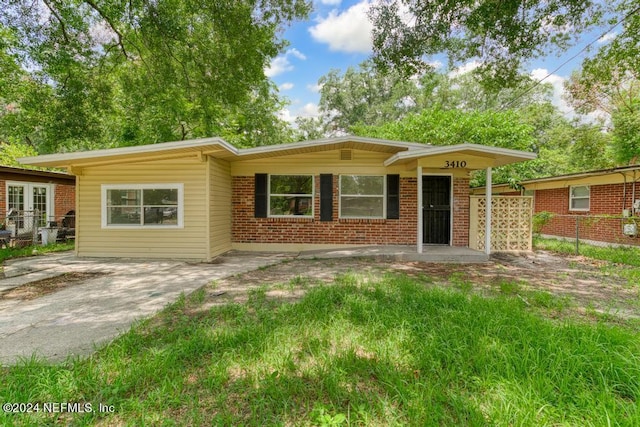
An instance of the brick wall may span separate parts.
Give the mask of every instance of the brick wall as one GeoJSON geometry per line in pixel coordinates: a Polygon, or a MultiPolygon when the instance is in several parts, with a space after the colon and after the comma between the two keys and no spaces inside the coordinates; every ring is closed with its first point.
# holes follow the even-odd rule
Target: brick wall
{"type": "Polygon", "coordinates": [[[65,214],[71,210],[75,210],[75,185],[59,184],[55,186],[54,203],[55,211],[54,213],[56,220],[60,220],[65,214]]]}
{"type": "Polygon", "coordinates": [[[254,218],[254,176],[233,177],[232,184],[233,189],[232,198],[233,217],[232,230],[232,241],[238,243],[297,243],[320,244],[405,245],[416,244],[417,210],[417,182],[415,178],[400,178],[400,219],[339,219],[339,208],[338,175],[333,176],[333,221],[320,221],[319,176],[315,176],[314,218],[254,218]]]}
{"type": "MultiPolygon", "coordinates": [[[[232,204],[233,210],[232,241],[238,243],[266,243],[349,244],[376,245],[415,245],[417,224],[417,178],[400,178],[400,219],[339,219],[339,199],[338,176],[333,175],[333,221],[320,221],[319,177],[315,176],[314,218],[254,218],[254,176],[233,177],[232,185],[233,189],[232,204]]],[[[453,236],[453,245],[467,247],[469,236],[469,180],[455,178],[453,186],[454,197],[453,218],[454,229],[453,236]]]]}
{"type": "Polygon", "coordinates": [[[469,229],[470,201],[469,196],[470,192],[469,183],[469,179],[463,178],[453,178],[453,240],[452,245],[459,247],[468,247],[469,243],[469,229]]]}
{"type": "MultiPolygon", "coordinates": [[[[599,216],[608,215],[618,217],[622,215],[624,196],[624,183],[617,184],[595,185],[590,187],[590,210],[586,211],[569,211],[569,187],[540,190],[535,191],[535,213],[546,211],[557,214],[542,228],[542,234],[574,238],[576,234],[576,221],[579,220],[579,227],[578,232],[581,239],[591,240],[609,243],[640,245],[640,238],[625,236],[622,232],[623,221],[619,218],[589,218],[593,216],[599,216]]],[[[630,209],[632,202],[632,184],[628,182],[626,190],[626,199],[625,208],[630,209]]],[[[640,194],[636,187],[636,198],[640,198],[640,194]]]]}
{"type": "MultiPolygon", "coordinates": [[[[68,211],[75,210],[75,185],[63,184],[55,184],[54,199],[54,215],[56,220],[60,220],[68,211]]],[[[6,180],[0,180],[0,211],[3,218],[7,211],[6,202],[7,200],[6,189],[7,191],[6,180]]],[[[37,185],[37,182],[30,182],[32,183],[37,185]]]]}

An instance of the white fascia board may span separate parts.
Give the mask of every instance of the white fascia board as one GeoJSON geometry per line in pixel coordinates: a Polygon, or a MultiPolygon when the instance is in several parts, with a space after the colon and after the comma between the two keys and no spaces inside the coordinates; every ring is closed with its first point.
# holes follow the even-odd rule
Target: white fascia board
{"type": "Polygon", "coordinates": [[[424,144],[409,142],[386,140],[382,139],[353,136],[343,136],[337,137],[320,139],[274,145],[256,147],[238,150],[240,156],[246,155],[268,153],[289,150],[301,149],[311,147],[320,147],[326,145],[349,142],[354,142],[403,148],[411,150],[423,149],[429,145],[424,144]]]}
{"type": "Polygon", "coordinates": [[[36,156],[19,158],[18,161],[23,164],[28,164],[37,165],[42,163],[59,162],[66,162],[78,160],[98,159],[102,157],[107,157],[123,155],[152,153],[184,148],[197,148],[215,144],[220,146],[233,154],[238,155],[238,149],[234,147],[222,139],[217,137],[188,140],[126,147],[87,151],[36,156]]]}
{"type": "Polygon", "coordinates": [[[400,160],[432,156],[442,154],[447,154],[467,150],[477,151],[482,154],[499,155],[521,158],[523,160],[529,160],[537,158],[537,154],[535,153],[497,147],[486,146],[477,144],[464,143],[464,144],[445,146],[431,147],[427,149],[409,151],[397,153],[387,159],[384,163],[386,167],[400,160]]]}

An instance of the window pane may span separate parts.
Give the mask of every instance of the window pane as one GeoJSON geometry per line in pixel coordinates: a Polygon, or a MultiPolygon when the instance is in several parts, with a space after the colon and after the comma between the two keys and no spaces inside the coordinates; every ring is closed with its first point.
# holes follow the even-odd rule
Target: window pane
{"type": "Polygon", "coordinates": [[[144,189],[143,192],[143,201],[145,206],[158,206],[169,205],[176,206],[178,203],[178,189],[144,189]]]}
{"type": "Polygon", "coordinates": [[[341,194],[350,195],[384,195],[384,177],[380,176],[359,176],[343,175],[340,177],[341,181],[341,194]]]}
{"type": "Polygon", "coordinates": [[[311,195],[313,192],[313,177],[306,175],[270,175],[270,194],[307,194],[311,195]]]}
{"type": "Polygon", "coordinates": [[[384,197],[357,197],[341,196],[341,217],[383,217],[384,211],[384,197]]]}
{"type": "Polygon", "coordinates": [[[272,196],[270,198],[270,215],[293,215],[312,216],[312,197],[272,196]]]}
{"type": "Polygon", "coordinates": [[[571,187],[572,197],[589,197],[590,194],[590,190],[588,186],[580,186],[578,187],[571,187]]]}
{"type": "Polygon", "coordinates": [[[115,189],[111,190],[107,190],[107,206],[139,206],[141,202],[140,198],[141,194],[140,190],[124,190],[115,189]]]}
{"type": "Polygon", "coordinates": [[[107,207],[107,224],[112,225],[140,224],[140,207],[107,207]]]}
{"type": "Polygon", "coordinates": [[[144,207],[144,225],[177,225],[177,208],[163,207],[144,207]]]}
{"type": "Polygon", "coordinates": [[[573,199],[571,203],[571,208],[574,209],[588,209],[589,207],[589,199],[587,198],[583,198],[581,199],[573,199]]]}

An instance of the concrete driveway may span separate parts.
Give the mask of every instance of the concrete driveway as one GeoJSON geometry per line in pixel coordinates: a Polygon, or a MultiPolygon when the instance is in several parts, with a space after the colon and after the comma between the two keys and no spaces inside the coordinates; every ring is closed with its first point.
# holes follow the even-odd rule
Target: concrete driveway
{"type": "Polygon", "coordinates": [[[246,253],[234,252],[220,257],[213,263],[190,263],[175,261],[79,258],[69,253],[60,253],[7,261],[4,267],[5,279],[0,280],[0,292],[27,282],[71,272],[102,272],[108,274],[92,278],[54,293],[26,301],[16,300],[0,300],[0,365],[14,364],[21,357],[39,356],[55,362],[74,355],[84,356],[92,353],[97,345],[111,340],[121,333],[127,331],[135,320],[150,316],[177,299],[182,292],[188,294],[214,280],[256,269],[263,266],[279,263],[291,255],[268,253],[246,253]]]}

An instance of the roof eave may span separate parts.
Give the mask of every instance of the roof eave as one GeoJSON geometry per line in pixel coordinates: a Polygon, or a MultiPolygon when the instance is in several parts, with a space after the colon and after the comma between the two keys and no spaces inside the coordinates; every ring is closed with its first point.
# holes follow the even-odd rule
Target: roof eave
{"type": "Polygon", "coordinates": [[[385,166],[389,166],[399,161],[433,156],[458,152],[468,150],[477,151],[481,153],[502,156],[508,156],[517,159],[513,162],[532,160],[538,157],[535,153],[497,147],[484,146],[482,145],[465,143],[465,144],[446,146],[432,147],[428,149],[408,151],[397,153],[387,159],[384,163],[385,166]]]}
{"type": "Polygon", "coordinates": [[[104,158],[120,157],[140,155],[155,153],[165,151],[204,147],[215,145],[219,146],[233,155],[238,155],[238,149],[228,143],[221,138],[216,137],[212,138],[205,138],[186,141],[175,141],[163,143],[153,144],[89,151],[45,155],[19,158],[18,161],[23,164],[27,164],[39,166],[59,166],[66,167],[82,161],[97,160],[104,158]]]}

